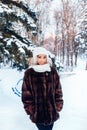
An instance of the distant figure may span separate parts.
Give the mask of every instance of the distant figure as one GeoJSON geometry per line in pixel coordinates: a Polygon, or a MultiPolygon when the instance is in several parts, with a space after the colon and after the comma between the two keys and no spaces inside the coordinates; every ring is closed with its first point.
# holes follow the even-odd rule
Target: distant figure
{"type": "Polygon", "coordinates": [[[33,123],[35,123],[38,130],[52,130],[54,123],[58,118],[59,120],[59,112],[62,110],[63,106],[63,95],[60,81],[59,76],[56,70],[52,66],[51,59],[49,59],[49,55],[47,50],[44,48],[40,47],[36,47],[33,52],[33,58],[32,63],[29,67],[25,72],[22,87],[22,101],[24,105],[24,108],[27,114],[30,115],[30,118],[33,123]]]}
{"type": "Polygon", "coordinates": [[[87,71],[87,61],[86,64],[86,68],[85,68],[87,71]]]}

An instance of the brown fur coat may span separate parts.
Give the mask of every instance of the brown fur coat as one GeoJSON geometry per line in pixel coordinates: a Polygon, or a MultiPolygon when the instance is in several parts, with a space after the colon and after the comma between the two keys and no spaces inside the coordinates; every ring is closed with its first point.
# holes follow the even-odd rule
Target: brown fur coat
{"type": "Polygon", "coordinates": [[[32,68],[25,71],[24,80],[23,79],[22,90],[22,101],[24,105],[24,108],[27,114],[30,115],[30,119],[35,123],[45,124],[50,124],[57,120],[59,117],[59,110],[60,112],[63,106],[63,95],[61,86],[60,82],[59,77],[56,71],[52,66],[50,72],[35,72],[32,68]]]}

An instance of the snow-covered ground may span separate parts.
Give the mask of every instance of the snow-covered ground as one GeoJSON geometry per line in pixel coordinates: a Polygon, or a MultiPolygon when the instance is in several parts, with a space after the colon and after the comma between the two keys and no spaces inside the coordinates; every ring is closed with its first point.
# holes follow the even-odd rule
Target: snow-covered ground
{"type": "MultiPolygon", "coordinates": [[[[81,61],[79,60],[78,64],[78,68],[77,68],[71,73],[60,73],[60,77],[63,91],[64,105],[63,109],[60,113],[60,118],[59,120],[55,122],[53,130],[86,130],[87,128],[87,70],[85,70],[85,61],[81,61]]],[[[25,71],[19,72],[17,70],[9,68],[2,68],[4,69],[0,69],[0,130],[15,130],[13,129],[20,130],[37,130],[36,126],[31,122],[29,118],[26,114],[23,108],[23,105],[21,101],[21,98],[15,94],[14,93],[12,89],[16,87],[20,92],[22,82],[21,78],[22,80],[24,72],[25,71]],[[19,81],[21,82],[18,82],[19,81]]]]}

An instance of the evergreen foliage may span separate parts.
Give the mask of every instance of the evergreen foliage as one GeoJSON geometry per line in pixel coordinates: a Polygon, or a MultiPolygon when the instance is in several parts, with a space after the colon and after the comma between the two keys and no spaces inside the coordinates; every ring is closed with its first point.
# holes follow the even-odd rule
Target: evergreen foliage
{"type": "Polygon", "coordinates": [[[35,44],[32,38],[32,37],[36,37],[37,35],[37,28],[36,24],[37,20],[36,13],[29,8],[28,5],[24,4],[23,2],[19,2],[10,0],[1,0],[0,5],[0,6],[2,9],[2,11],[0,11],[0,64],[3,63],[4,65],[8,63],[9,64],[10,62],[10,66],[14,67],[12,68],[16,67],[20,70],[25,69],[28,67],[28,60],[27,62],[28,57],[31,57],[31,53],[29,49],[29,47],[34,45],[35,44]],[[33,31],[35,31],[36,32],[34,35],[33,31]],[[31,33],[31,36],[29,36],[29,33],[31,33]],[[23,31],[24,29],[24,34],[22,33],[23,31]],[[22,52],[21,50],[22,48],[22,52]]]}

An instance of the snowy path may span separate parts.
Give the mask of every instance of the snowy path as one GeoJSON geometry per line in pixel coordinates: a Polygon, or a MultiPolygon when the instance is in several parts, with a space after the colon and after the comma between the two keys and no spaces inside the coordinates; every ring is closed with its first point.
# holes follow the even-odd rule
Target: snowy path
{"type": "MultiPolygon", "coordinates": [[[[87,96],[87,71],[81,71],[79,72],[75,72],[75,74],[74,75],[66,76],[61,76],[61,80],[64,97],[64,107],[60,114],[60,120],[59,120],[56,122],[55,123],[53,130],[86,130],[87,128],[87,100],[86,102],[87,96]]],[[[19,73],[14,70],[0,70],[0,130],[15,130],[13,129],[20,130],[37,130],[36,126],[30,121],[28,116],[25,113],[21,101],[20,97],[19,97],[13,93],[11,87],[13,87],[17,82],[19,78],[20,80],[23,75],[23,73],[19,73]],[[6,75],[5,73],[6,71],[6,75]]]]}
{"type": "MultiPolygon", "coordinates": [[[[76,75],[74,75],[67,77],[61,79],[62,87],[63,85],[64,100],[65,104],[62,112],[61,113],[61,117],[59,125],[60,126],[59,129],[62,130],[86,130],[87,128],[87,72],[85,71],[80,72],[76,73],[76,75]]],[[[56,130],[58,129],[53,129],[56,130]]]]}

